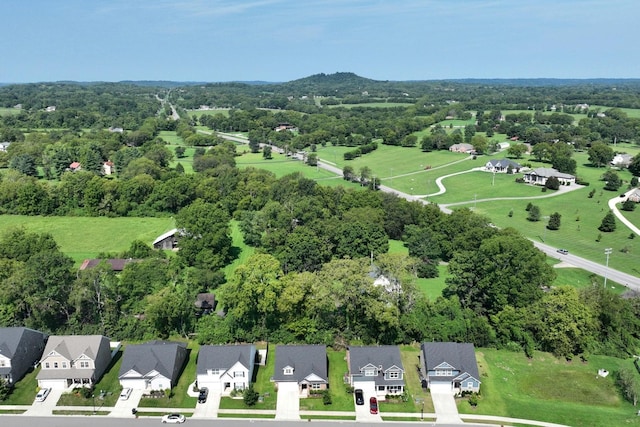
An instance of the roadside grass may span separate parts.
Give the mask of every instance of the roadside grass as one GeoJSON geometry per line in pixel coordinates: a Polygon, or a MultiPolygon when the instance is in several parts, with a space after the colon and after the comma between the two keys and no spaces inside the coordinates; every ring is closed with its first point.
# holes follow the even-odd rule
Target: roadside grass
{"type": "Polygon", "coordinates": [[[231,418],[254,419],[274,419],[276,414],[247,413],[241,414],[235,413],[218,413],[217,418],[231,418]]]}
{"type": "Polygon", "coordinates": [[[355,411],[354,400],[353,394],[348,392],[344,380],[344,375],[348,372],[348,368],[346,360],[346,350],[338,351],[327,348],[329,384],[329,391],[332,401],[331,405],[324,405],[322,398],[309,398],[300,400],[300,410],[327,411],[355,411]]]}
{"type": "MultiPolygon", "coordinates": [[[[559,268],[553,268],[557,275],[557,276],[553,283],[553,286],[559,286],[568,285],[579,289],[593,286],[604,287],[604,281],[603,277],[599,276],[578,268],[566,267],[561,267],[559,268]]],[[[607,287],[613,292],[620,295],[628,290],[626,287],[609,279],[607,282],[607,287]]]]}
{"type": "Polygon", "coordinates": [[[92,416],[94,415],[99,416],[103,416],[108,415],[111,411],[96,411],[96,412],[84,410],[85,411],[79,410],[53,410],[52,413],[54,415],[58,415],[81,416],[92,416]]]}
{"type": "Polygon", "coordinates": [[[457,400],[459,412],[465,414],[479,414],[523,418],[569,425],[591,426],[640,425],[640,420],[637,416],[637,408],[622,399],[615,385],[615,374],[623,365],[633,369],[633,361],[603,356],[591,356],[587,363],[576,360],[570,362],[556,358],[548,353],[536,352],[531,360],[522,353],[518,353],[482,348],[476,352],[482,380],[481,397],[477,407],[473,410],[466,400],[457,400]],[[611,374],[605,378],[597,376],[598,369],[606,369],[611,374]]]}
{"type": "Polygon", "coordinates": [[[36,377],[40,370],[39,365],[37,368],[33,369],[29,372],[19,381],[15,385],[5,400],[0,400],[3,405],[32,405],[38,390],[38,383],[36,377]]]}
{"type": "MultiPolygon", "coordinates": [[[[275,387],[275,383],[271,381],[275,365],[275,344],[269,344],[268,348],[266,366],[256,366],[257,372],[255,375],[254,390],[259,393],[262,401],[257,402],[255,405],[250,407],[245,404],[243,399],[234,399],[230,397],[222,396],[220,403],[220,409],[237,409],[250,410],[254,409],[267,410],[275,410],[277,401],[277,393],[275,387]]],[[[266,347],[258,343],[256,346],[258,349],[266,347]]],[[[233,417],[234,414],[230,414],[229,417],[233,417]]]]}
{"type": "Polygon", "coordinates": [[[126,217],[111,218],[101,217],[53,217],[10,215],[0,215],[0,234],[12,228],[23,227],[30,232],[45,233],[50,233],[65,254],[71,257],[78,264],[87,258],[92,258],[103,252],[120,252],[128,249],[133,240],[140,240],[150,245],[158,236],[174,227],[174,220],[170,218],[126,217]]]}
{"type": "Polygon", "coordinates": [[[123,350],[119,350],[116,354],[107,370],[100,380],[94,387],[93,397],[86,398],[79,394],[75,394],[71,392],[63,393],[57,403],[57,406],[85,406],[90,407],[95,405],[96,410],[100,410],[103,407],[110,407],[114,406],[119,397],[120,392],[122,389],[118,380],[119,372],[122,361],[123,350]]]}

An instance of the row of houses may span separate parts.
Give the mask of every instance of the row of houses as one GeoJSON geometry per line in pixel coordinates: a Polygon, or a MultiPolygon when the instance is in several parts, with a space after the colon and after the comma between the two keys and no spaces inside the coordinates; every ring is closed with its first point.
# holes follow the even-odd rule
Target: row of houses
{"type": "MultiPolygon", "coordinates": [[[[40,364],[41,369],[37,376],[38,386],[56,389],[93,386],[108,369],[119,347],[119,343],[111,343],[108,338],[100,335],[84,335],[50,336],[26,327],[0,328],[0,377],[13,384],[21,379],[31,368],[40,364]]],[[[143,390],[165,390],[175,386],[189,358],[189,351],[184,342],[152,341],[145,343],[125,346],[119,373],[121,387],[143,390]]],[[[254,344],[235,345],[205,345],[200,347],[197,359],[196,378],[198,387],[204,387],[227,396],[234,390],[243,390],[251,385],[256,365],[266,365],[267,350],[258,350],[254,344]]],[[[346,383],[382,400],[388,395],[399,395],[405,392],[405,370],[398,346],[352,346],[347,349],[346,359],[349,371],[344,377],[346,383]]],[[[446,387],[452,392],[479,391],[480,382],[473,344],[445,343],[422,343],[419,359],[420,373],[423,387],[446,387]]],[[[275,366],[272,378],[277,388],[284,383],[296,383],[300,397],[329,388],[329,366],[326,345],[276,345],[275,350],[275,366]]]]}

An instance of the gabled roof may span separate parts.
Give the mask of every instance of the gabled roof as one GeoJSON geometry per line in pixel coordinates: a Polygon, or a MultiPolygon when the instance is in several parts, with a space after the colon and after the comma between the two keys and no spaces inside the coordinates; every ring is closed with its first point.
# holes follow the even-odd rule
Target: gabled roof
{"type": "Polygon", "coordinates": [[[240,363],[246,368],[251,371],[252,367],[250,364],[253,359],[252,354],[255,354],[256,350],[255,346],[251,344],[245,344],[241,345],[205,345],[200,347],[197,363],[197,374],[206,374],[208,369],[218,369],[225,371],[233,367],[236,363],[240,363]]]}
{"type": "Polygon", "coordinates": [[[103,261],[110,265],[113,271],[123,271],[125,266],[130,263],[138,261],[131,258],[126,259],[108,259],[104,260],[100,259],[88,259],[84,260],[84,261],[80,267],[80,270],[84,270],[96,267],[98,265],[103,261]]]}
{"type": "Polygon", "coordinates": [[[404,371],[399,349],[397,346],[386,345],[388,346],[353,346],[349,347],[349,368],[351,373],[359,372],[364,366],[371,365],[377,367],[381,366],[383,371],[393,366],[396,366],[404,371]]]}
{"type": "MultiPolygon", "coordinates": [[[[23,327],[7,327],[5,328],[0,328],[0,354],[10,359],[19,353],[19,347],[32,348],[38,348],[46,338],[47,335],[35,330],[23,327]]],[[[34,357],[39,357],[39,354],[34,357]]]]}
{"type": "Polygon", "coordinates": [[[119,373],[119,378],[128,372],[134,371],[144,376],[154,371],[163,376],[172,380],[172,384],[177,378],[177,374],[181,369],[187,355],[186,344],[179,342],[152,341],[147,343],[127,346],[124,352],[123,359],[119,373]]]}
{"type": "Polygon", "coordinates": [[[153,242],[153,246],[154,245],[164,240],[177,234],[181,235],[184,233],[183,230],[179,230],[176,228],[170,230],[156,238],[153,242]]]}
{"type": "Polygon", "coordinates": [[[526,175],[535,175],[543,177],[554,177],[566,179],[571,179],[575,178],[575,176],[568,174],[560,172],[553,168],[537,168],[532,171],[525,174],[526,175]]]}
{"type": "Polygon", "coordinates": [[[438,342],[426,342],[421,345],[423,351],[425,367],[427,371],[432,370],[445,363],[450,365],[456,370],[461,372],[457,376],[466,373],[479,381],[479,376],[475,352],[474,345],[470,343],[438,342]]]}
{"type": "Polygon", "coordinates": [[[277,345],[276,350],[274,376],[274,381],[294,381],[299,383],[307,378],[312,374],[314,374],[328,382],[326,347],[325,345],[277,345]],[[293,368],[293,375],[283,375],[285,366],[293,368]]]}
{"type": "Polygon", "coordinates": [[[514,169],[520,169],[521,165],[518,163],[509,159],[492,159],[488,161],[492,166],[502,168],[507,168],[510,166],[514,169]]]}
{"type": "Polygon", "coordinates": [[[109,339],[101,335],[67,335],[65,336],[57,335],[50,337],[43,353],[43,358],[45,358],[52,352],[56,352],[68,360],[73,361],[83,355],[95,360],[101,346],[106,345],[109,349],[109,339]]]}

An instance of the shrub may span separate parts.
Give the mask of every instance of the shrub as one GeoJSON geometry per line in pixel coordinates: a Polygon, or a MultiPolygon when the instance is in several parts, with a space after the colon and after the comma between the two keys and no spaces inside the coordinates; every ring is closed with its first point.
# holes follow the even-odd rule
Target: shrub
{"type": "Polygon", "coordinates": [[[614,214],[610,211],[609,211],[602,220],[601,225],[597,229],[603,232],[611,232],[615,231],[616,227],[616,222],[614,214]]]}
{"type": "Polygon", "coordinates": [[[476,407],[478,404],[478,396],[475,392],[468,397],[468,401],[469,403],[472,407],[476,407]]]}
{"type": "Polygon", "coordinates": [[[323,404],[326,405],[331,405],[332,403],[332,399],[329,390],[325,389],[324,391],[323,389],[322,396],[323,404]]]}
{"type": "Polygon", "coordinates": [[[254,406],[257,402],[259,398],[259,394],[258,392],[254,390],[252,383],[248,388],[244,390],[243,397],[244,403],[248,406],[254,406]]]}
{"type": "Polygon", "coordinates": [[[543,190],[544,192],[544,189],[558,190],[560,186],[560,182],[558,178],[551,176],[553,177],[549,177],[545,183],[545,187],[544,185],[543,190]]]}
{"type": "Polygon", "coordinates": [[[594,189],[592,189],[588,194],[588,198],[593,198],[595,194],[596,190],[594,189]]]}

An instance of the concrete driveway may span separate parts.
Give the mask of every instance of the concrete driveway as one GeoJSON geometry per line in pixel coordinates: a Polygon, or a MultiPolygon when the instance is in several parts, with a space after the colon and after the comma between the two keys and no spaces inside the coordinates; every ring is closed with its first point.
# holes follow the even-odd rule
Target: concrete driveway
{"type": "Polygon", "coordinates": [[[137,408],[138,406],[144,390],[140,389],[133,389],[130,396],[127,400],[122,400],[118,399],[113,409],[110,413],[109,416],[122,418],[133,417],[132,410],[133,408],[137,408]]]}
{"type": "Polygon", "coordinates": [[[453,393],[450,384],[432,384],[429,385],[436,416],[436,423],[441,423],[452,424],[463,423],[459,416],[453,393]]]}
{"type": "Polygon", "coordinates": [[[298,383],[294,382],[279,382],[278,384],[277,403],[275,419],[284,420],[300,420],[300,411],[298,383]]]}
{"type": "Polygon", "coordinates": [[[61,396],[66,390],[58,389],[52,389],[46,399],[42,402],[36,402],[35,400],[30,409],[27,410],[23,415],[32,416],[51,416],[53,411],[56,407],[57,403],[61,396]]]}
{"type": "MultiPolygon", "coordinates": [[[[363,390],[364,401],[364,405],[355,405],[356,419],[357,422],[382,422],[382,419],[380,413],[374,415],[370,413],[370,398],[376,396],[376,389],[374,381],[362,381],[360,382],[356,382],[355,389],[359,388],[363,390]]],[[[355,394],[354,397],[355,400],[355,394]]]]}
{"type": "Polygon", "coordinates": [[[210,390],[205,403],[197,403],[192,418],[209,419],[213,418],[217,418],[221,399],[221,393],[218,391],[212,391],[210,390]]]}

